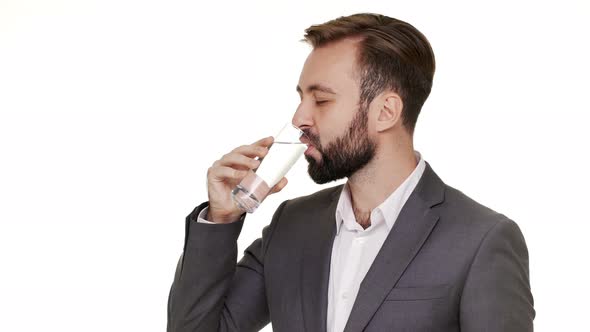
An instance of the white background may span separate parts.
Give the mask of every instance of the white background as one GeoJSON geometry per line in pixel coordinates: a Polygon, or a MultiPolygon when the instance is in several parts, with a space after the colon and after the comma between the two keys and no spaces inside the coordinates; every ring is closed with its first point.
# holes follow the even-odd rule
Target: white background
{"type": "MultiPolygon", "coordinates": [[[[583,329],[587,321],[588,273],[588,141],[588,101],[590,6],[587,1],[345,1],[231,1],[217,2],[145,0],[50,1],[0,0],[0,331],[165,331],[167,295],[183,242],[185,216],[206,198],[206,170],[214,161],[233,148],[276,133],[283,121],[289,121],[299,101],[295,87],[309,47],[300,41],[307,26],[358,12],[377,12],[410,22],[427,36],[435,52],[437,66],[432,93],[421,112],[415,135],[415,146],[445,182],[516,221],[525,235],[530,254],[531,283],[537,312],[535,331],[573,331],[583,329]]],[[[254,240],[282,201],[343,182],[317,186],[307,175],[303,157],[288,174],[290,184],[280,193],[270,197],[254,215],[248,217],[239,241],[239,253],[254,240]]]]}

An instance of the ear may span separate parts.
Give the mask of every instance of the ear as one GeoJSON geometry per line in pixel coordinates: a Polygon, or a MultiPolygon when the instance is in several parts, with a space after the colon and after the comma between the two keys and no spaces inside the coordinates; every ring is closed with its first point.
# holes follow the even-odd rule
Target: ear
{"type": "Polygon", "coordinates": [[[401,122],[401,118],[403,106],[403,102],[400,96],[396,93],[390,92],[386,92],[379,97],[379,102],[377,105],[379,114],[378,115],[376,126],[376,131],[379,132],[384,131],[396,125],[396,123],[401,122]]]}

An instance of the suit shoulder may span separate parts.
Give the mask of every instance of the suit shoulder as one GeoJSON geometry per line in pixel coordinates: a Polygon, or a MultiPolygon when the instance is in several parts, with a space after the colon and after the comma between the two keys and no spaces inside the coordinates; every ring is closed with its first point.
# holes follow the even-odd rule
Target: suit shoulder
{"type": "Polygon", "coordinates": [[[519,252],[527,254],[526,242],[518,224],[506,215],[486,206],[453,187],[445,185],[445,199],[443,203],[433,208],[439,216],[439,220],[433,233],[436,245],[441,245],[437,251],[446,252],[453,257],[458,257],[466,254],[466,260],[471,261],[484,242],[507,247],[518,248],[519,252]]]}
{"type": "Polygon", "coordinates": [[[480,232],[486,233],[500,222],[505,222],[516,225],[516,223],[505,215],[479,202],[457,189],[445,184],[445,202],[440,206],[439,213],[446,223],[466,229],[477,230],[480,232]]]}

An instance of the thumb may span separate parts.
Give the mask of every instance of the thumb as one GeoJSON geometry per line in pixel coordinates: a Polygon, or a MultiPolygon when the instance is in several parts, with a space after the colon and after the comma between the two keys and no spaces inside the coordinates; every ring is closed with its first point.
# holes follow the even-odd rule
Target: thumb
{"type": "Polygon", "coordinates": [[[283,177],[271,190],[270,194],[273,194],[279,192],[287,185],[288,181],[286,177],[283,177]]]}

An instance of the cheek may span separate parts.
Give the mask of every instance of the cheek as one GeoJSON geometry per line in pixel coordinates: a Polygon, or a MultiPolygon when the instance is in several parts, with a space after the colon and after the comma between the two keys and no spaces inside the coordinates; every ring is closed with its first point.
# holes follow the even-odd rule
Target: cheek
{"type": "Polygon", "coordinates": [[[329,110],[321,115],[321,120],[323,127],[324,132],[326,137],[333,137],[340,136],[349,126],[352,120],[354,113],[343,106],[339,107],[335,104],[329,110]]]}
{"type": "Polygon", "coordinates": [[[354,116],[358,110],[351,106],[352,102],[336,101],[325,107],[317,110],[315,120],[317,128],[317,133],[318,137],[321,137],[320,142],[324,147],[328,144],[344,134],[348,129],[354,116]]]}
{"type": "Polygon", "coordinates": [[[321,146],[324,148],[332,142],[338,137],[338,128],[335,126],[339,125],[332,122],[327,122],[320,130],[317,137],[321,146]]]}

